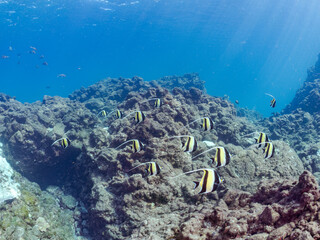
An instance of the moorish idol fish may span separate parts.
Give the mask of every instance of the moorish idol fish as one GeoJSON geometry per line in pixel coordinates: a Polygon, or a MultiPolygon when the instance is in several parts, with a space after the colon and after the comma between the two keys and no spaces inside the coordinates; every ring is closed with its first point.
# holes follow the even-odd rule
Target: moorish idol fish
{"type": "Polygon", "coordinates": [[[266,146],[263,153],[264,153],[264,157],[265,159],[269,159],[269,158],[273,157],[275,150],[274,146],[272,142],[268,142],[267,141],[266,146]]]}
{"type": "Polygon", "coordinates": [[[257,137],[254,138],[256,143],[257,143],[257,148],[260,148],[265,146],[265,142],[269,142],[270,141],[266,133],[262,132],[252,132],[254,133],[250,133],[242,136],[243,137],[250,136],[248,135],[258,134],[257,137]]]}
{"type": "Polygon", "coordinates": [[[144,165],[147,165],[147,167],[145,171],[151,175],[152,176],[159,174],[161,170],[160,166],[155,162],[145,162],[147,163],[143,163],[129,170],[128,172],[132,171],[134,169],[144,165]]]}
{"type": "Polygon", "coordinates": [[[135,119],[134,117],[136,124],[143,122],[145,120],[145,116],[143,112],[141,111],[137,111],[135,114],[135,119]]]}
{"type": "MultiPolygon", "coordinates": [[[[270,142],[265,142],[265,144],[264,142],[265,146],[263,150],[264,156],[265,159],[269,159],[269,158],[273,157],[275,150],[273,143],[269,141],[270,142]]],[[[252,145],[248,148],[251,148],[255,146],[259,146],[261,144],[255,144],[253,145],[252,145]]]]}
{"type": "Polygon", "coordinates": [[[154,105],[155,108],[160,108],[163,104],[163,103],[162,99],[158,98],[150,98],[150,99],[140,102],[140,104],[151,101],[155,100],[154,105]]]}
{"type": "Polygon", "coordinates": [[[115,118],[121,119],[123,115],[123,114],[120,110],[116,109],[117,110],[114,110],[110,112],[109,112],[107,115],[105,110],[100,111],[98,114],[98,116],[107,117],[111,114],[115,112],[116,112],[115,116],[117,117],[115,118]]]}
{"type": "Polygon", "coordinates": [[[176,178],[183,175],[200,171],[204,171],[203,175],[200,181],[193,181],[194,183],[194,189],[198,189],[198,194],[204,194],[208,193],[213,192],[218,189],[219,184],[223,182],[224,181],[219,175],[216,170],[212,169],[199,169],[187,172],[186,172],[172,178],[176,178]]]}
{"type": "Polygon", "coordinates": [[[114,148],[116,149],[120,148],[120,147],[129,142],[133,142],[132,147],[131,147],[134,153],[140,152],[144,146],[144,144],[140,141],[137,139],[133,139],[126,141],[118,146],[119,147],[114,148]]]}
{"type": "Polygon", "coordinates": [[[106,117],[107,115],[105,110],[103,110],[99,112],[98,115],[99,116],[106,117]]]}
{"type": "Polygon", "coordinates": [[[156,108],[160,108],[163,104],[162,100],[159,98],[157,98],[154,103],[154,107],[156,108]]]}
{"type": "Polygon", "coordinates": [[[213,127],[214,122],[208,117],[203,117],[198,119],[197,119],[189,123],[183,127],[178,130],[180,130],[187,127],[187,126],[192,124],[193,123],[198,121],[202,121],[201,127],[204,131],[208,131],[214,128],[213,127]]]}
{"type": "Polygon", "coordinates": [[[262,132],[260,132],[259,135],[259,137],[254,139],[257,141],[255,142],[259,144],[258,147],[258,148],[263,147],[264,147],[267,145],[264,143],[269,142],[269,139],[266,133],[262,132]]]}
{"type": "Polygon", "coordinates": [[[231,159],[231,155],[227,149],[223,147],[213,147],[215,148],[211,148],[199,154],[192,158],[193,159],[199,156],[204,154],[205,153],[210,151],[216,149],[216,152],[215,157],[212,157],[212,163],[214,163],[215,167],[220,167],[225,166],[229,164],[231,159]]]}
{"type": "Polygon", "coordinates": [[[212,159],[212,163],[214,163],[215,167],[219,167],[228,165],[230,162],[231,156],[227,149],[223,147],[218,147],[216,152],[215,157],[211,158],[212,159]]]}
{"type": "Polygon", "coordinates": [[[128,117],[133,114],[135,114],[135,115],[134,119],[136,124],[143,122],[145,119],[145,114],[141,111],[135,111],[133,112],[132,112],[127,115],[122,119],[124,119],[128,117]]]}
{"type": "Polygon", "coordinates": [[[182,144],[182,148],[184,152],[191,153],[195,151],[196,151],[197,147],[198,143],[197,145],[197,140],[192,136],[188,136],[187,140],[183,146],[182,144]]]}
{"type": "Polygon", "coordinates": [[[273,109],[276,105],[276,100],[271,94],[265,93],[267,95],[271,97],[272,97],[272,99],[270,103],[270,105],[273,109]]]}
{"type": "Polygon", "coordinates": [[[187,141],[183,144],[182,145],[181,147],[184,152],[191,153],[197,150],[197,146],[198,146],[197,140],[193,136],[189,135],[180,135],[182,136],[177,136],[169,137],[168,139],[174,138],[178,138],[187,137],[187,141]]]}
{"type": "Polygon", "coordinates": [[[51,146],[52,146],[58,142],[60,143],[60,146],[64,148],[64,149],[68,147],[71,143],[72,142],[68,139],[70,138],[64,137],[66,138],[61,138],[55,141],[51,146]]]}
{"type": "Polygon", "coordinates": [[[202,125],[201,126],[204,131],[208,131],[213,129],[213,122],[210,118],[206,117],[204,117],[202,121],[202,125]]]}
{"type": "Polygon", "coordinates": [[[123,117],[123,113],[119,110],[116,110],[116,118],[121,119],[123,117]]]}

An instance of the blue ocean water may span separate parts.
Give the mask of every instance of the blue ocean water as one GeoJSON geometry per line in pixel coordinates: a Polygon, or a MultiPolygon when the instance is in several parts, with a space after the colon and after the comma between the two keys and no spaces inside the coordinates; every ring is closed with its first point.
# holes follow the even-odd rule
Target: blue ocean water
{"type": "Polygon", "coordinates": [[[198,72],[205,82],[209,94],[216,96],[228,95],[232,101],[239,100],[240,106],[257,110],[267,116],[274,112],[278,112],[291,101],[296,91],[300,87],[306,76],[306,70],[313,65],[320,50],[320,2],[316,0],[139,0],[85,0],[73,1],[56,0],[20,1],[0,0],[0,27],[1,31],[0,46],[0,68],[1,78],[0,91],[16,97],[23,102],[31,102],[42,99],[43,95],[59,95],[65,97],[75,89],[92,84],[106,77],[125,77],[140,76],[147,80],[152,80],[168,75],[180,75],[191,72],[198,72]],[[277,105],[275,109],[269,107],[270,98],[264,94],[269,93],[276,97],[277,105]]]}

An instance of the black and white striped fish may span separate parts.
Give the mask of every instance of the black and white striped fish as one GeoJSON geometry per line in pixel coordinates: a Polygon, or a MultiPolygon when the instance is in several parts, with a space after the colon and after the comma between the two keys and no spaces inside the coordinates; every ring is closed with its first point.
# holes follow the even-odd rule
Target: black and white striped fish
{"type": "Polygon", "coordinates": [[[158,175],[160,173],[161,169],[159,165],[155,162],[149,162],[147,167],[145,171],[151,175],[151,176],[158,175]]]}
{"type": "Polygon", "coordinates": [[[184,152],[191,153],[197,150],[197,148],[198,144],[196,138],[192,136],[188,136],[187,141],[182,145],[182,149],[184,152]]]}
{"type": "Polygon", "coordinates": [[[211,158],[213,163],[215,167],[220,167],[228,165],[230,162],[231,156],[227,149],[223,147],[217,147],[215,157],[211,158]]]}
{"type": "Polygon", "coordinates": [[[266,133],[262,132],[260,132],[258,138],[255,138],[257,145],[258,143],[258,148],[264,147],[267,145],[264,143],[269,142],[269,139],[266,133]]]}
{"type": "Polygon", "coordinates": [[[133,142],[132,147],[131,147],[134,153],[140,152],[143,149],[144,145],[140,140],[136,139],[132,139],[128,140],[121,144],[117,147],[114,149],[118,149],[119,148],[125,144],[129,142],[133,142]]]}
{"type": "Polygon", "coordinates": [[[275,149],[273,144],[272,142],[268,142],[267,141],[266,146],[263,153],[264,153],[264,158],[267,159],[268,159],[274,156],[275,149]]]}
{"type": "Polygon", "coordinates": [[[208,131],[214,128],[213,127],[214,122],[208,117],[202,117],[197,119],[196,119],[182,127],[177,131],[179,131],[198,121],[202,121],[201,127],[204,131],[208,131]]]}
{"type": "Polygon", "coordinates": [[[116,118],[121,119],[123,117],[123,113],[119,110],[116,110],[116,118]]]}
{"type": "Polygon", "coordinates": [[[136,139],[133,140],[132,149],[134,153],[139,152],[143,149],[144,145],[142,142],[136,139]]]}
{"type": "Polygon", "coordinates": [[[276,100],[271,94],[265,93],[267,95],[271,97],[272,97],[272,99],[270,103],[270,105],[273,109],[276,105],[276,100]]]}
{"type": "Polygon", "coordinates": [[[176,178],[181,176],[184,175],[200,171],[202,171],[204,172],[202,177],[200,181],[193,181],[194,185],[194,189],[198,189],[198,194],[204,194],[212,192],[214,192],[218,187],[224,180],[219,176],[218,172],[214,169],[199,169],[187,172],[186,172],[172,178],[176,178]]]}
{"type": "Polygon", "coordinates": [[[208,117],[204,117],[202,120],[202,124],[201,127],[204,131],[208,131],[213,129],[213,124],[214,124],[212,120],[208,117]]]}
{"type": "Polygon", "coordinates": [[[198,189],[198,194],[204,194],[208,193],[213,192],[217,189],[220,183],[224,181],[223,180],[219,175],[216,170],[212,169],[203,169],[204,173],[200,181],[194,181],[194,189],[198,189]]]}
{"type": "Polygon", "coordinates": [[[98,115],[98,116],[105,117],[107,116],[107,114],[105,110],[103,110],[99,112],[98,115]]]}
{"type": "Polygon", "coordinates": [[[129,172],[141,166],[146,165],[147,165],[147,169],[146,167],[145,171],[150,174],[148,175],[154,176],[160,174],[161,170],[160,166],[155,162],[148,162],[140,164],[139,165],[133,168],[128,171],[129,172]]]}
{"type": "Polygon", "coordinates": [[[60,146],[64,148],[64,149],[68,147],[71,143],[72,142],[68,139],[70,138],[64,137],[66,138],[61,138],[55,141],[51,146],[57,143],[58,141],[60,145],[60,146]]]}
{"type": "Polygon", "coordinates": [[[159,98],[157,98],[154,103],[154,107],[156,108],[160,108],[163,104],[162,100],[159,98]]]}
{"type": "Polygon", "coordinates": [[[143,122],[145,120],[145,116],[143,112],[141,111],[137,111],[135,114],[135,119],[134,117],[135,121],[136,124],[143,122]]]}

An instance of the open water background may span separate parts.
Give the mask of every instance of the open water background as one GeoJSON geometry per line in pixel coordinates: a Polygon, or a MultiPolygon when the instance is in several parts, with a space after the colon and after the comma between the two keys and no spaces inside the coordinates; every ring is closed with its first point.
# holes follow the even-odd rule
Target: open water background
{"type": "Polygon", "coordinates": [[[59,95],[65,97],[74,90],[94,83],[106,77],[131,77],[137,75],[149,81],[168,75],[179,75],[191,72],[199,72],[201,79],[206,81],[208,93],[215,96],[229,95],[232,101],[238,99],[241,106],[257,110],[266,116],[281,109],[290,102],[296,91],[302,84],[306,76],[306,70],[314,64],[320,51],[320,0],[156,0],[127,1],[123,0],[82,0],[20,1],[0,0],[0,56],[10,56],[6,59],[0,59],[0,91],[16,97],[19,101],[30,102],[41,100],[43,95],[59,95]],[[269,107],[270,97],[263,94],[268,92],[277,98],[277,106],[274,110],[269,107]],[[36,54],[30,54],[31,46],[36,48],[36,54]],[[66,77],[56,77],[64,73],[66,77]]]}

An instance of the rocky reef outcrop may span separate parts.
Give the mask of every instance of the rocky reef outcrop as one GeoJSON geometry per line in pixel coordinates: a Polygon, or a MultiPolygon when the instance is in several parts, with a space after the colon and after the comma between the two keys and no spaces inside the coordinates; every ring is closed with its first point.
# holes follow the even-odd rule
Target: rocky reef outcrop
{"type": "Polygon", "coordinates": [[[169,76],[161,78],[160,80],[147,82],[140,77],[126,78],[108,78],[98,82],[86,88],[82,88],[73,92],[73,93],[69,95],[69,98],[84,103],[87,108],[91,110],[95,113],[99,113],[99,109],[104,109],[109,112],[110,111],[117,107],[117,105],[126,99],[127,95],[133,92],[137,92],[146,90],[151,87],[164,87],[169,90],[171,90],[176,87],[179,87],[185,89],[189,89],[193,87],[201,90],[205,89],[204,85],[204,81],[200,80],[199,76],[196,72],[191,74],[186,74],[182,76],[169,76]]]}
{"type": "MultiPolygon", "coordinates": [[[[0,240],[17,239],[55,239],[59,240],[72,239],[80,240],[84,238],[80,237],[81,228],[77,225],[81,225],[81,212],[82,208],[72,196],[66,196],[62,194],[58,196],[50,191],[42,191],[38,184],[29,181],[24,177],[12,169],[3,155],[1,143],[0,152],[0,236],[0,240]]],[[[57,187],[50,187],[47,189],[55,189],[55,192],[63,192],[57,187]]]]}
{"type": "Polygon", "coordinates": [[[217,202],[213,208],[208,206],[201,207],[198,212],[190,214],[189,220],[182,224],[176,234],[174,239],[209,239],[222,240],[233,239],[268,240],[280,239],[301,240],[307,240],[320,239],[320,226],[319,222],[320,210],[320,191],[316,180],[310,172],[304,171],[299,178],[299,181],[293,180],[287,180],[279,182],[278,180],[266,181],[260,184],[258,191],[254,194],[233,189],[228,190],[223,197],[217,202]]]}
{"type": "MultiPolygon", "coordinates": [[[[92,233],[94,239],[124,239],[130,237],[134,239],[165,239],[170,236],[174,236],[180,225],[187,221],[191,213],[198,211],[199,207],[212,206],[229,188],[235,188],[254,193],[262,179],[284,179],[292,177],[297,177],[303,172],[303,166],[299,158],[291,148],[284,141],[275,141],[276,151],[275,157],[268,160],[264,159],[261,149],[246,149],[255,142],[253,138],[245,138],[241,136],[256,130],[256,126],[245,119],[235,116],[234,106],[229,101],[204,94],[201,90],[195,88],[187,89],[175,88],[171,91],[161,87],[147,88],[138,92],[130,92],[124,101],[118,104],[117,108],[123,111],[125,115],[135,110],[142,110],[147,118],[141,123],[135,125],[133,119],[103,119],[101,125],[93,130],[90,135],[91,145],[85,147],[79,160],[90,168],[88,175],[93,182],[92,190],[85,201],[92,203],[88,206],[90,218],[89,222],[90,228],[96,230],[92,233]],[[209,158],[201,157],[192,160],[192,156],[181,150],[181,145],[184,140],[175,139],[171,140],[165,138],[178,135],[192,135],[198,140],[199,149],[191,155],[196,155],[209,148],[202,141],[212,141],[217,146],[226,146],[233,156],[231,164],[218,170],[225,180],[217,194],[197,195],[192,189],[192,182],[200,176],[187,176],[177,180],[170,178],[183,172],[200,168],[212,168],[209,158]],[[151,161],[155,161],[161,166],[161,172],[160,176],[148,176],[143,173],[144,167],[128,172],[132,167],[151,161]],[[205,116],[210,117],[214,122],[214,129],[208,132],[201,130],[198,122],[187,128],[182,128],[194,120],[205,116]],[[114,149],[119,145],[129,139],[138,139],[145,144],[141,152],[133,153],[129,145],[123,149],[114,149]],[[160,97],[166,103],[160,108],[154,109],[152,103],[142,103],[145,99],[160,97]]],[[[100,99],[93,99],[89,101],[100,101],[100,99]]]]}
{"type": "Polygon", "coordinates": [[[96,123],[94,116],[83,104],[65,98],[44,96],[43,101],[36,102],[32,104],[23,104],[11,98],[3,98],[0,102],[0,134],[4,147],[6,158],[12,164],[27,177],[31,180],[39,182],[44,185],[59,184],[59,179],[72,174],[71,170],[74,166],[75,160],[80,153],[86,137],[96,123]],[[55,141],[66,136],[73,142],[66,152],[60,147],[58,143],[52,146],[55,141]]]}
{"type": "Polygon", "coordinates": [[[266,119],[261,120],[258,124],[267,128],[270,134],[271,139],[283,140],[289,144],[296,151],[303,163],[305,168],[313,173],[317,178],[320,184],[320,147],[319,143],[320,139],[320,107],[319,103],[320,97],[319,92],[320,82],[320,55],[316,64],[308,72],[308,76],[303,85],[297,92],[293,100],[281,113],[266,119]]]}
{"type": "MultiPolygon", "coordinates": [[[[90,234],[93,239],[193,239],[191,231],[186,224],[193,219],[198,219],[205,234],[199,235],[194,228],[197,239],[212,239],[214,232],[225,237],[230,236],[227,229],[206,220],[220,205],[230,214],[230,222],[238,222],[232,217],[234,211],[249,215],[248,209],[260,204],[254,216],[260,216],[267,204],[257,196],[267,194],[261,184],[261,180],[270,184],[265,188],[270,188],[270,205],[280,203],[279,196],[285,197],[289,196],[294,185],[290,179],[298,179],[304,169],[303,164],[290,143],[283,138],[272,138],[276,151],[272,158],[265,159],[262,150],[250,146],[256,142],[252,136],[243,136],[256,131],[270,131],[274,134],[272,119],[258,124],[236,114],[235,106],[226,99],[206,95],[202,82],[195,73],[179,77],[166,77],[158,81],[146,82],[137,76],[131,79],[106,79],[86,88],[76,91],[67,98],[45,96],[42,102],[23,104],[5,95],[0,98],[0,134],[8,160],[24,175],[46,188],[50,185],[58,185],[82,203],[81,210],[77,211],[76,221],[83,223],[76,232],[86,235],[90,234]],[[192,158],[211,147],[218,146],[227,148],[232,155],[230,165],[216,169],[224,180],[213,194],[198,195],[193,189],[193,182],[201,178],[199,173],[172,178],[184,172],[204,168],[213,168],[211,158],[214,151],[196,158],[192,158]],[[199,144],[197,150],[190,154],[183,151],[181,146],[185,143],[186,137],[170,139],[170,136],[193,135],[199,144]],[[132,169],[140,164],[146,164],[152,161],[158,163],[161,169],[160,175],[151,176],[145,173],[146,165],[132,169]],[[130,139],[137,139],[143,143],[142,151],[134,152],[131,147],[131,142],[119,148],[116,147],[130,139]],[[213,129],[205,132],[201,127],[201,120],[205,116],[213,120],[213,129]],[[67,136],[72,143],[64,149],[59,144],[51,145],[55,140],[67,136]],[[119,119],[112,114],[106,116],[99,114],[102,110],[110,112],[119,109],[126,117],[119,119]],[[132,114],[141,110],[145,116],[144,122],[136,123],[132,114]],[[160,98],[164,104],[158,108],[154,108],[154,98],[160,98]],[[210,237],[204,228],[212,229],[210,237]],[[280,190],[280,195],[271,195],[280,190]],[[229,200],[233,195],[235,202],[229,200]]],[[[240,236],[259,234],[269,234],[279,226],[291,223],[291,218],[279,218],[282,222],[275,222],[267,229],[251,230],[240,224],[240,236]]],[[[73,201],[49,186],[48,191],[55,196],[63,206],[74,206],[73,201]]],[[[311,222],[307,215],[303,215],[306,222],[311,222]]],[[[314,187],[311,175],[303,184],[310,180],[314,187]]],[[[292,190],[300,194],[302,190],[292,190]]]]}
{"type": "Polygon", "coordinates": [[[303,111],[311,113],[311,114],[316,113],[320,114],[320,91],[319,93],[320,87],[320,53],[318,56],[318,60],[315,65],[315,66],[309,69],[307,78],[303,84],[303,86],[299,89],[295,95],[295,96],[291,103],[287,105],[283,111],[284,114],[288,114],[295,110],[299,108],[303,111]]]}

